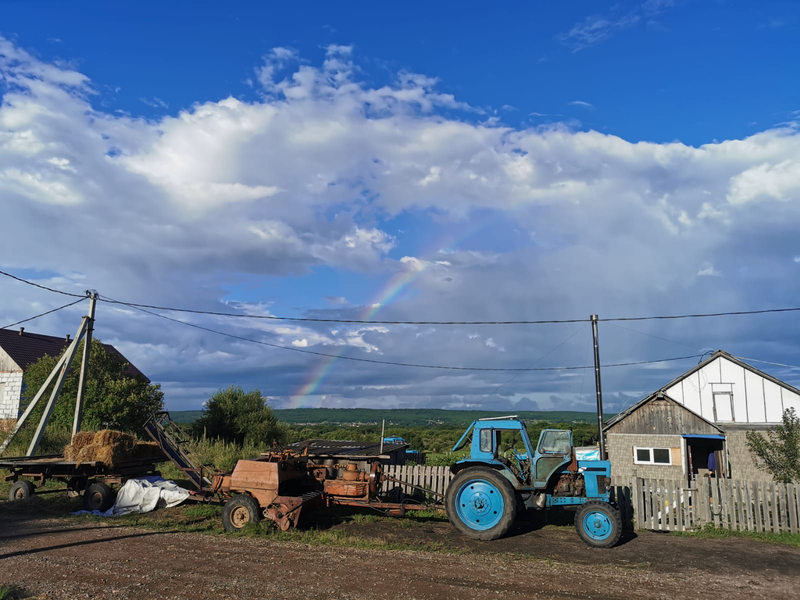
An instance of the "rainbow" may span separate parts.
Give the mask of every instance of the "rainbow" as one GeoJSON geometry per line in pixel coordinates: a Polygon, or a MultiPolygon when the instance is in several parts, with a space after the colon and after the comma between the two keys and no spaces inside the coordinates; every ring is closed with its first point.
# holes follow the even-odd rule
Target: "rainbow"
{"type": "MultiPolygon", "coordinates": [[[[393,275],[371,303],[367,304],[359,314],[357,320],[371,320],[382,308],[402,294],[404,290],[427,270],[432,263],[428,261],[423,261],[418,269],[410,268],[398,272],[393,275]]],[[[326,378],[337,361],[338,357],[323,357],[313,368],[304,384],[292,395],[288,404],[288,408],[299,408],[308,397],[313,395],[326,378]]],[[[338,356],[347,346],[343,346],[337,353],[338,356]]]]}
{"type": "MultiPolygon", "coordinates": [[[[456,247],[475,234],[489,227],[504,215],[500,214],[493,218],[484,220],[480,218],[475,226],[462,232],[456,239],[442,240],[427,252],[422,253],[423,258],[417,268],[409,268],[399,271],[393,275],[371,303],[367,304],[358,316],[358,320],[370,320],[385,306],[399,297],[405,289],[423,274],[431,265],[436,264],[435,257],[456,247]]],[[[335,357],[324,357],[314,366],[305,382],[290,398],[286,408],[300,408],[305,400],[315,393],[331,371],[346,346],[341,346],[335,357]]]]}

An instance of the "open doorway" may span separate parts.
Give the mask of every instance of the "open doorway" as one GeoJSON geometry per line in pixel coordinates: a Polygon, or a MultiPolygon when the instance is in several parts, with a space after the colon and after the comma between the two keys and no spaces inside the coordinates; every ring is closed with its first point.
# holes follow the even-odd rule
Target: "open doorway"
{"type": "Polygon", "coordinates": [[[684,435],[686,442],[686,449],[687,471],[689,483],[703,478],[714,477],[722,477],[725,471],[723,463],[724,453],[724,437],[720,435],[684,435]]]}

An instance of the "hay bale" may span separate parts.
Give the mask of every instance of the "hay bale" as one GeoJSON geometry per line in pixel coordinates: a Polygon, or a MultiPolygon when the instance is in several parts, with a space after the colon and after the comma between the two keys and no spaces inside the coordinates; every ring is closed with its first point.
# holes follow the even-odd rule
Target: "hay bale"
{"type": "Polygon", "coordinates": [[[73,439],[73,443],[65,448],[65,459],[75,461],[78,465],[90,462],[101,462],[109,468],[113,468],[118,464],[132,458],[137,444],[135,436],[123,432],[112,430],[103,430],[96,433],[86,432],[77,433],[73,439]],[[69,453],[70,458],[66,458],[69,453]]]}
{"type": "Polygon", "coordinates": [[[75,434],[72,439],[71,444],[76,450],[78,452],[83,448],[93,443],[95,436],[94,432],[83,431],[75,434]]]}
{"type": "Polygon", "coordinates": [[[64,449],[64,457],[65,461],[75,461],[80,450],[73,445],[67,445],[64,449]]]}
{"type": "Polygon", "coordinates": [[[160,448],[156,442],[137,442],[131,454],[130,458],[135,459],[150,459],[150,458],[163,461],[165,458],[160,448]]]}
{"type": "Polygon", "coordinates": [[[107,446],[124,449],[126,451],[132,451],[136,443],[136,438],[132,435],[119,431],[106,429],[100,431],[95,434],[92,444],[100,446],[107,446]]]}

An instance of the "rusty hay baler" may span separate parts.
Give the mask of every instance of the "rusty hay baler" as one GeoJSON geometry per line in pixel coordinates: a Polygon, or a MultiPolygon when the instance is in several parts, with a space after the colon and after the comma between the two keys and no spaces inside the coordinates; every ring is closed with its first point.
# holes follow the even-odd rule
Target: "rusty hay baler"
{"type": "Polygon", "coordinates": [[[377,457],[363,468],[356,462],[346,461],[340,464],[324,464],[308,454],[306,450],[275,450],[252,459],[238,460],[232,472],[228,473],[195,466],[181,448],[180,430],[176,428],[167,413],[158,413],[146,423],[145,429],[166,454],[193,483],[196,489],[190,491],[192,500],[206,502],[224,502],[223,517],[224,528],[229,531],[237,531],[264,519],[272,521],[283,531],[296,526],[302,512],[321,507],[346,506],[374,509],[393,516],[402,516],[408,510],[441,509],[441,505],[381,501],[379,491],[384,481],[394,479],[386,476],[377,457]]]}

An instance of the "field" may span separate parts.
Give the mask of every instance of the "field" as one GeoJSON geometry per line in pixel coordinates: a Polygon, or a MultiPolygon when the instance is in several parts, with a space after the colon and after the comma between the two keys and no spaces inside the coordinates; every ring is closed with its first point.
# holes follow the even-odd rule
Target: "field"
{"type": "Polygon", "coordinates": [[[66,516],[78,503],[53,494],[21,504],[0,503],[0,558],[3,564],[0,580],[7,598],[35,597],[56,600],[81,597],[104,598],[383,598],[576,598],[696,598],[701,585],[703,594],[734,600],[740,598],[793,598],[800,581],[800,548],[742,538],[719,539],[646,533],[630,534],[611,550],[590,549],[580,542],[567,518],[546,523],[538,517],[520,521],[508,537],[492,542],[472,542],[457,535],[444,517],[433,514],[395,519],[375,514],[341,511],[318,511],[305,517],[299,530],[282,533],[260,526],[238,536],[221,532],[219,507],[188,505],[139,516],[108,519],[66,516]]]}
{"type": "MultiPolygon", "coordinates": [[[[275,414],[279,421],[292,425],[301,424],[337,424],[341,425],[362,424],[380,424],[382,419],[386,419],[387,425],[406,426],[452,426],[465,427],[474,420],[487,417],[508,415],[508,412],[460,410],[420,409],[341,409],[319,408],[300,408],[296,409],[275,409],[275,414]]],[[[517,416],[527,421],[543,421],[569,423],[596,423],[596,415],[592,412],[562,411],[519,411],[517,416]]],[[[203,412],[197,409],[187,411],[171,411],[172,418],[178,423],[193,423],[203,412]]],[[[613,416],[609,413],[606,418],[613,416]]]]}

